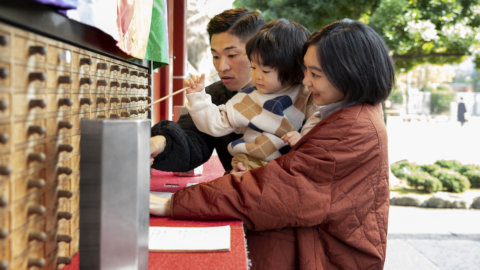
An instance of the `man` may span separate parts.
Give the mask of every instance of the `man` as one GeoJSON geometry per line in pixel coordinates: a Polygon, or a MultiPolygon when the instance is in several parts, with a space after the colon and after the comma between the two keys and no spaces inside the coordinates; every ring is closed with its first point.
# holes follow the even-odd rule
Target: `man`
{"type": "MultiPolygon", "coordinates": [[[[255,34],[265,23],[260,13],[242,8],[225,10],[211,19],[207,26],[214,66],[221,80],[206,87],[206,92],[211,95],[213,104],[222,105],[240,90],[253,85],[250,75],[250,64],[245,49],[245,45],[249,38],[255,34]]],[[[227,172],[231,170],[231,161],[232,157],[227,150],[227,144],[241,136],[233,133],[222,137],[216,138],[200,132],[196,127],[189,114],[181,116],[178,122],[163,120],[151,128],[151,160],[153,168],[165,171],[189,171],[202,164],[208,160],[215,148],[224,168],[227,172]]]]}

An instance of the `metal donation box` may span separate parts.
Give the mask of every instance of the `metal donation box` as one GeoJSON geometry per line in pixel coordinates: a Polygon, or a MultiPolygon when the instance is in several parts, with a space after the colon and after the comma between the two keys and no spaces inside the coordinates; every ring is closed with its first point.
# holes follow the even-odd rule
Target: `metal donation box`
{"type": "Polygon", "coordinates": [[[150,120],[105,120],[81,119],[80,188],[80,269],[148,269],[148,239],[149,217],[150,160],[150,120]]]}

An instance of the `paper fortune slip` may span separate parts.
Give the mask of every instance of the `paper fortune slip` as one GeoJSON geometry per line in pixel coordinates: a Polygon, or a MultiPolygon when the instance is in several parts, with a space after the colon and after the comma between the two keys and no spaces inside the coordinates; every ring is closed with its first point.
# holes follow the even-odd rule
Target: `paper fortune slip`
{"type": "Polygon", "coordinates": [[[149,251],[168,252],[194,252],[217,251],[229,251],[230,249],[231,228],[228,226],[202,227],[163,227],[155,226],[149,228],[149,251]]]}

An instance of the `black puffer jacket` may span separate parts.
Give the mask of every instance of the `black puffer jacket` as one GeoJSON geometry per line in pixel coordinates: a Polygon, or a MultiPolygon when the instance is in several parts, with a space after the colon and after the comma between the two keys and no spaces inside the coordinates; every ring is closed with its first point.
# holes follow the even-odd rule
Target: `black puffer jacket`
{"type": "MultiPolygon", "coordinates": [[[[226,171],[230,171],[232,168],[230,163],[232,158],[227,149],[228,144],[235,139],[240,138],[241,134],[237,134],[233,133],[222,137],[213,137],[198,130],[189,114],[186,114],[181,116],[177,122],[162,120],[151,128],[151,136],[162,135],[166,138],[166,146],[164,151],[155,158],[152,168],[164,171],[171,171],[182,172],[191,170],[207,161],[215,148],[223,166],[226,171]]],[[[218,81],[206,87],[206,92],[211,95],[213,103],[217,105],[225,104],[236,93],[226,89],[222,82],[218,81]]]]}

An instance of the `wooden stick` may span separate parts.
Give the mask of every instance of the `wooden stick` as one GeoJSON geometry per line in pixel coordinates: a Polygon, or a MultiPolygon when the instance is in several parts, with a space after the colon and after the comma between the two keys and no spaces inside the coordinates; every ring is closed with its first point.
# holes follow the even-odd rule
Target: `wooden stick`
{"type": "Polygon", "coordinates": [[[186,90],[190,88],[191,87],[187,87],[183,88],[172,93],[168,95],[158,99],[151,103],[146,105],[145,107],[149,107],[166,99],[173,96],[186,90]]]}
{"type": "MultiPolygon", "coordinates": [[[[186,90],[191,87],[185,87],[170,94],[166,96],[160,98],[149,104],[145,105],[145,108],[149,107],[166,99],[173,96],[186,90]]],[[[215,73],[211,75],[207,78],[211,78],[218,74],[219,73],[215,73]]]]}

